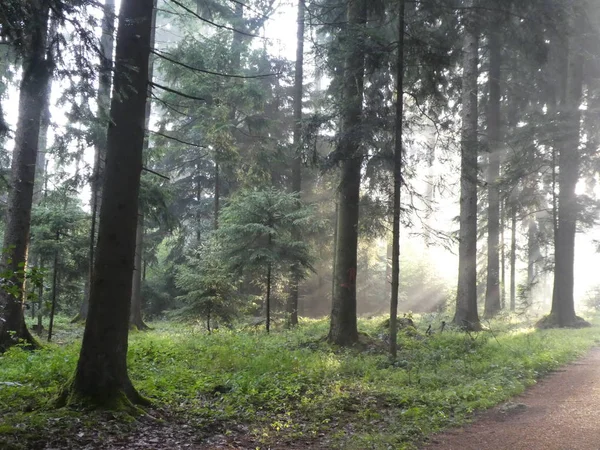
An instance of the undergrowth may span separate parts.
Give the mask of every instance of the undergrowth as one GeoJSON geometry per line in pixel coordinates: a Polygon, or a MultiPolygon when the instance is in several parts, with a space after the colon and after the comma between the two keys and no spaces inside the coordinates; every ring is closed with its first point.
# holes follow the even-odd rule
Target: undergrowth
{"type": "MultiPolygon", "coordinates": [[[[247,432],[266,445],[286,439],[326,439],[326,447],[352,449],[409,448],[429,434],[464,422],[477,410],[490,407],[522,391],[542,375],[582,355],[595,343],[596,327],[577,330],[535,330],[517,323],[493,322],[490,330],[470,335],[450,330],[428,336],[420,332],[400,332],[398,360],[392,362],[383,351],[385,345],[365,345],[360,350],[332,348],[322,338],[327,332],[327,321],[304,321],[297,330],[276,332],[268,335],[261,331],[219,331],[209,335],[187,326],[166,322],[153,323],[151,332],[132,332],[130,342],[129,363],[131,378],[141,393],[153,400],[159,411],[186,423],[200,436],[215,433],[227,434],[239,423],[247,425],[247,432]]],[[[50,402],[73,373],[78,355],[79,343],[75,337],[82,329],[59,320],[59,343],[47,345],[34,353],[15,347],[0,357],[0,448],[34,448],[32,444],[48,438],[50,428],[54,440],[106,419],[106,412],[84,412],[70,409],[52,410],[50,402]]],[[[375,343],[386,338],[381,318],[360,321],[361,330],[375,343]]],[[[111,412],[110,418],[123,433],[136,425],[134,420],[111,412]]],[[[416,319],[418,329],[425,330],[429,321],[416,319]]]]}

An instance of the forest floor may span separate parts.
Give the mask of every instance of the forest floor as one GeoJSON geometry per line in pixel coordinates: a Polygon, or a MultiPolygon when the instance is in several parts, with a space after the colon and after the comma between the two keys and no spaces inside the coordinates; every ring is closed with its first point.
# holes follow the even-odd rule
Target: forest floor
{"type": "Polygon", "coordinates": [[[469,425],[433,436],[429,440],[431,444],[422,448],[424,450],[600,450],[600,348],[594,348],[587,356],[548,376],[519,396],[510,401],[479,415],[474,422],[469,425]]]}
{"type": "Polygon", "coordinates": [[[426,444],[426,449],[525,449],[572,450],[600,449],[600,426],[595,430],[600,414],[600,350],[589,350],[599,345],[599,326],[578,330],[534,330],[527,321],[508,315],[489,324],[486,331],[469,335],[452,329],[426,336],[424,332],[430,324],[436,330],[444,316],[415,317],[416,327],[400,332],[398,360],[391,362],[387,354],[386,331],[383,318],[360,319],[362,345],[351,350],[332,347],[323,340],[329,326],[326,320],[304,321],[297,330],[273,329],[269,336],[259,329],[222,330],[209,335],[200,328],[173,322],[155,322],[149,332],[133,332],[130,337],[129,370],[136,388],[154,404],[143,415],[132,416],[128,413],[53,407],[53,401],[75,370],[82,328],[63,318],[57,322],[54,342],[32,352],[17,347],[0,356],[0,450],[138,450],[176,450],[413,449],[426,444]]]}

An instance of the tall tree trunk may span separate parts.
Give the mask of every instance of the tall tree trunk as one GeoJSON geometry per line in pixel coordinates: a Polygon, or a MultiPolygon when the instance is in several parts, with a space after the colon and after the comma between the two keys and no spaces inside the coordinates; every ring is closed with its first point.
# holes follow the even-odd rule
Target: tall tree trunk
{"type": "Polygon", "coordinates": [[[87,319],[89,304],[90,286],[93,274],[99,215],[101,210],[103,180],[107,147],[107,131],[110,120],[109,113],[111,98],[111,92],[114,44],[114,33],[116,17],[115,0],[105,0],[103,8],[102,33],[100,44],[100,60],[99,83],[97,95],[99,125],[97,134],[95,138],[95,150],[93,171],[91,179],[91,197],[90,201],[91,215],[91,221],[89,239],[88,277],[84,291],[84,297],[79,312],[72,322],[83,321],[87,319]]]}
{"type": "Polygon", "coordinates": [[[213,226],[214,230],[217,230],[219,226],[220,197],[220,171],[218,159],[215,163],[215,175],[214,198],[214,224],[213,226]]]}
{"type": "Polygon", "coordinates": [[[266,332],[268,333],[270,332],[271,314],[271,288],[272,266],[269,262],[267,274],[266,298],[266,332]]]}
{"type": "Polygon", "coordinates": [[[59,251],[60,232],[58,230],[56,233],[55,239],[57,247],[54,253],[53,268],[52,291],[52,296],[50,316],[49,321],[48,336],[47,338],[48,342],[51,342],[53,331],[53,327],[56,308],[57,303],[58,285],[58,273],[59,251]]]}
{"type": "Polygon", "coordinates": [[[579,107],[582,99],[583,71],[584,60],[583,55],[585,28],[585,13],[582,5],[574,5],[572,31],[569,41],[567,80],[565,94],[565,102],[562,106],[561,117],[562,133],[561,140],[558,145],[558,204],[557,227],[555,238],[555,260],[554,283],[552,307],[550,315],[554,324],[563,327],[576,325],[577,319],[575,314],[573,290],[574,286],[574,256],[576,225],[578,212],[577,197],[575,192],[579,174],[580,156],[579,152],[580,132],[580,119],[581,113],[579,107]]]}
{"type": "Polygon", "coordinates": [[[489,148],[489,161],[487,174],[488,192],[488,220],[487,229],[488,233],[487,240],[487,278],[484,317],[491,318],[501,310],[500,299],[499,259],[500,215],[500,195],[498,183],[500,172],[500,155],[501,151],[500,140],[500,111],[501,91],[500,87],[501,65],[501,48],[500,33],[501,29],[500,22],[496,21],[492,26],[489,36],[489,97],[487,125],[489,148]]]}
{"type": "Polygon", "coordinates": [[[459,258],[458,288],[457,292],[456,311],[453,321],[458,325],[469,330],[477,330],[481,328],[477,307],[477,270],[476,266],[477,252],[477,180],[478,170],[477,166],[478,148],[478,50],[479,40],[477,26],[475,22],[474,0],[468,2],[465,14],[465,20],[463,50],[462,114],[461,151],[461,184],[460,207],[459,258]]]}
{"type": "MultiPolygon", "coordinates": [[[[37,325],[38,326],[34,326],[34,330],[41,336],[43,328],[42,317],[42,312],[44,292],[44,280],[43,275],[39,281],[38,290],[37,294],[38,298],[37,325]]],[[[42,274],[44,270],[44,263],[43,259],[40,259],[39,266],[42,274]]]]}
{"type": "Polygon", "coordinates": [[[505,225],[506,205],[506,201],[501,201],[500,204],[500,255],[501,273],[501,277],[500,296],[501,308],[506,308],[506,260],[505,237],[505,225]]]}
{"type": "Polygon", "coordinates": [[[38,13],[30,19],[36,23],[27,25],[30,47],[23,59],[23,72],[20,86],[19,111],[11,169],[11,189],[9,194],[3,248],[11,250],[3,252],[0,264],[3,270],[11,274],[10,282],[19,287],[19,295],[15,297],[4,289],[0,289],[0,352],[23,340],[33,347],[37,344],[25,324],[23,305],[25,289],[25,282],[22,272],[26,267],[28,250],[37,156],[39,141],[41,118],[41,112],[45,106],[48,80],[51,75],[51,63],[46,58],[46,41],[49,13],[49,6],[47,2],[41,2],[38,13]]]}
{"type": "MultiPolygon", "coordinates": [[[[300,145],[301,145],[303,93],[304,40],[305,18],[305,9],[304,0],[298,0],[297,10],[297,41],[294,86],[294,122],[293,147],[296,153],[293,163],[292,170],[292,191],[296,193],[300,196],[302,188],[302,157],[300,145]]],[[[295,327],[298,323],[299,277],[299,274],[293,273],[291,283],[286,309],[289,325],[295,327]]],[[[299,236],[297,234],[294,239],[299,240],[299,236]]]]}
{"type": "Polygon", "coordinates": [[[111,104],[111,121],[108,130],[106,163],[97,250],[90,296],[89,313],[85,328],[81,350],[74,378],[63,394],[62,401],[72,403],[82,402],[109,407],[122,407],[124,402],[147,403],[136,391],[128,376],[127,367],[128,336],[136,235],[140,178],[142,168],[149,64],[153,10],[153,0],[124,0],[121,5],[120,17],[117,38],[113,93],[111,104]]]}
{"type": "MultiPolygon", "coordinates": [[[[338,228],[339,222],[338,224],[339,208],[339,202],[336,198],[335,201],[334,226],[333,235],[332,268],[331,291],[331,295],[332,303],[334,298],[335,284],[336,286],[335,280],[337,257],[337,244],[338,228]]],[[[336,197],[339,196],[336,192],[336,197]]]]}
{"type": "Polygon", "coordinates": [[[130,313],[130,325],[131,327],[141,331],[147,330],[150,328],[144,321],[142,315],[142,295],[141,291],[142,281],[142,263],[144,236],[144,215],[141,209],[138,215],[138,220],[136,234],[136,240],[134,266],[132,285],[131,310],[130,313]]]}
{"type": "Polygon", "coordinates": [[[393,222],[392,249],[392,276],[390,310],[390,353],[392,358],[396,358],[397,354],[397,320],[400,262],[400,228],[402,165],[403,121],[403,91],[404,69],[404,43],[405,21],[405,0],[399,0],[398,10],[399,12],[397,61],[396,62],[396,102],[395,127],[394,172],[393,222]]]}
{"type": "Polygon", "coordinates": [[[196,166],[196,178],[195,182],[196,186],[196,201],[197,203],[195,216],[196,224],[196,245],[199,246],[201,242],[201,216],[202,192],[202,188],[199,163],[197,161],[196,166]]]}
{"type": "Polygon", "coordinates": [[[510,309],[513,313],[516,309],[516,243],[516,227],[517,223],[516,210],[516,206],[511,207],[511,242],[510,265],[510,277],[511,281],[510,288],[510,309]]]}
{"type": "MultiPolygon", "coordinates": [[[[46,89],[43,95],[44,105],[42,109],[40,121],[40,128],[38,148],[38,153],[36,161],[36,170],[34,183],[33,204],[34,207],[40,205],[45,197],[46,163],[47,165],[46,155],[48,148],[48,133],[51,119],[50,104],[50,99],[52,91],[52,77],[48,77],[46,89]]],[[[42,258],[39,254],[34,256],[35,260],[35,264],[39,269],[43,268],[42,258]]],[[[56,31],[57,21],[51,20],[49,35],[53,36],[56,31]]],[[[39,307],[37,311],[39,321],[38,328],[41,329],[42,302],[37,302],[39,307]]],[[[35,317],[36,310],[35,308],[36,302],[30,300],[32,318],[35,317]]],[[[51,58],[51,53],[47,53],[47,58],[51,58]]]]}
{"type": "MultiPolygon", "coordinates": [[[[134,327],[138,330],[143,331],[151,328],[143,321],[142,312],[142,265],[144,246],[144,211],[142,207],[139,207],[136,234],[135,260],[132,284],[132,295],[130,317],[130,326],[134,327]]],[[[142,153],[142,160],[146,166],[147,154],[149,147],[149,139],[148,132],[152,110],[151,95],[151,86],[148,84],[148,95],[145,108],[145,115],[144,124],[145,136],[142,153]]],[[[154,4],[151,28],[150,45],[151,50],[154,50],[156,37],[156,30],[157,8],[158,0],[154,0],[154,4]]],[[[151,55],[149,62],[148,69],[148,80],[152,82],[154,71],[154,59],[151,55]]]]}
{"type": "Polygon", "coordinates": [[[338,151],[341,156],[341,177],[339,191],[338,230],[336,253],[335,283],[329,334],[329,341],[338,345],[351,345],[358,342],[356,290],[358,229],[361,171],[363,156],[360,149],[361,139],[360,131],[364,85],[365,47],[366,0],[349,0],[347,13],[348,33],[353,33],[353,38],[349,40],[345,63],[343,90],[343,105],[341,124],[341,137],[338,151]]]}
{"type": "Polygon", "coordinates": [[[538,265],[541,254],[538,238],[538,228],[535,218],[531,218],[528,227],[528,261],[527,280],[527,284],[529,295],[529,305],[533,304],[533,292],[535,287],[538,283],[538,265]]]}

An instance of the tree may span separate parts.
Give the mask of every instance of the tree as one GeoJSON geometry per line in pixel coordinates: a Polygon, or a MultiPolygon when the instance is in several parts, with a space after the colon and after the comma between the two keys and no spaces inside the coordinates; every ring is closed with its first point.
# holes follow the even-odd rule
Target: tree
{"type": "Polygon", "coordinates": [[[188,321],[195,320],[199,317],[205,320],[207,330],[210,334],[216,320],[221,320],[229,324],[236,315],[240,304],[235,282],[227,268],[227,263],[220,258],[218,247],[215,241],[210,241],[210,243],[202,247],[189,258],[186,263],[179,266],[176,277],[176,286],[185,293],[177,298],[184,302],[184,306],[176,311],[176,316],[188,321]]]}
{"type": "Polygon", "coordinates": [[[361,117],[364,85],[365,51],[365,29],[367,6],[366,0],[349,0],[347,8],[347,30],[346,28],[347,47],[345,55],[342,101],[341,134],[337,151],[337,157],[341,162],[341,176],[339,188],[336,253],[335,259],[334,290],[329,334],[328,338],[331,343],[345,346],[355,344],[358,340],[356,293],[359,206],[360,195],[361,171],[363,159],[360,146],[361,142],[361,117]]]}
{"type": "MultiPolygon", "coordinates": [[[[145,230],[145,221],[144,208],[139,207],[136,236],[135,259],[132,286],[131,313],[130,314],[130,326],[134,327],[139,330],[146,330],[150,328],[144,321],[142,315],[142,272],[145,230]]],[[[156,32],[157,0],[154,0],[154,8],[152,22],[152,32],[150,42],[151,52],[155,50],[156,32]]],[[[145,129],[148,130],[152,111],[152,102],[147,100],[145,114],[145,129]]],[[[147,135],[144,141],[143,156],[144,164],[147,166],[149,145],[149,136],[147,135]]],[[[154,58],[151,58],[149,64],[148,79],[152,83],[154,71],[154,58]]],[[[149,85],[148,92],[149,98],[151,95],[151,88],[149,85]]]]}
{"type": "Polygon", "coordinates": [[[569,22],[571,32],[568,38],[565,59],[561,62],[566,70],[566,82],[560,95],[561,121],[563,132],[557,143],[558,151],[558,209],[554,240],[555,254],[554,283],[551,311],[549,317],[542,319],[541,324],[549,324],[562,327],[576,326],[582,323],[575,314],[573,291],[574,287],[574,259],[576,226],[579,213],[576,185],[579,179],[581,157],[579,148],[580,140],[580,123],[581,117],[580,106],[582,99],[584,79],[584,41],[588,27],[585,6],[571,3],[569,22]]]}
{"type": "Polygon", "coordinates": [[[484,316],[491,319],[501,309],[500,298],[500,259],[499,255],[500,241],[500,197],[499,186],[501,149],[500,142],[500,119],[501,97],[500,81],[501,71],[501,22],[498,20],[491,24],[488,40],[489,50],[488,96],[487,125],[489,153],[489,158],[487,172],[488,194],[487,241],[487,266],[486,289],[484,316]]]}
{"type": "Polygon", "coordinates": [[[91,204],[92,217],[90,229],[88,280],[79,312],[73,321],[85,321],[88,315],[90,288],[93,272],[98,223],[102,197],[102,183],[105,165],[107,141],[107,132],[109,120],[109,110],[110,106],[114,47],[114,33],[116,16],[114,0],[105,0],[103,5],[102,34],[100,45],[100,65],[97,98],[99,123],[95,124],[95,150],[93,171],[91,179],[91,204]]]}
{"type": "MultiPolygon", "coordinates": [[[[0,352],[22,340],[33,346],[35,342],[24,321],[23,306],[25,287],[24,273],[26,269],[36,164],[40,131],[41,113],[47,100],[44,95],[47,90],[48,80],[52,73],[52,61],[47,59],[47,34],[50,6],[48,2],[31,1],[22,6],[25,15],[20,27],[16,28],[13,44],[18,48],[21,55],[23,70],[19,98],[19,112],[11,170],[11,188],[8,200],[8,214],[4,234],[3,253],[1,261],[2,270],[9,278],[9,284],[18,287],[17,293],[10,289],[0,289],[0,352]]],[[[11,26],[1,23],[2,31],[11,26]]]]}
{"type": "Polygon", "coordinates": [[[456,310],[453,322],[459,326],[471,330],[478,330],[481,326],[479,320],[477,308],[477,272],[476,268],[477,252],[477,180],[478,170],[477,165],[478,145],[478,57],[479,35],[474,9],[475,1],[471,0],[467,4],[464,15],[463,64],[462,98],[461,163],[460,225],[459,240],[459,266],[456,310]]]}
{"type": "Polygon", "coordinates": [[[106,163],[94,275],[91,286],[89,312],[78,362],[74,377],[64,391],[59,403],[73,403],[82,402],[111,407],[134,403],[142,404],[148,402],[138,394],[129,378],[127,370],[127,357],[129,322],[138,208],[138,198],[142,165],[142,153],[144,141],[150,46],[153,9],[153,0],[124,0],[121,5],[120,17],[116,41],[115,69],[110,114],[112,120],[108,129],[106,163]]]}
{"type": "Polygon", "coordinates": [[[274,188],[269,188],[262,190],[250,190],[239,192],[222,211],[221,225],[216,235],[222,261],[227,261],[228,270],[240,276],[249,272],[264,283],[265,295],[266,329],[269,333],[271,318],[271,292],[277,276],[286,274],[301,279],[306,275],[306,270],[312,268],[312,255],[303,235],[313,227],[310,209],[303,207],[297,195],[284,192],[274,188]]]}
{"type": "MultiPolygon", "coordinates": [[[[293,146],[296,153],[292,164],[292,191],[300,195],[302,187],[302,156],[300,148],[302,129],[303,85],[304,45],[304,35],[305,7],[304,0],[298,0],[297,27],[297,43],[294,82],[294,119],[293,146]]],[[[287,307],[288,320],[290,326],[294,326],[298,324],[298,312],[299,280],[294,277],[291,281],[290,293],[288,298],[287,307]]]]}
{"type": "Polygon", "coordinates": [[[405,22],[405,0],[400,0],[398,8],[399,13],[397,61],[396,70],[396,108],[394,162],[394,185],[393,208],[392,265],[391,303],[390,312],[390,353],[392,358],[396,358],[397,352],[397,319],[400,261],[400,217],[402,173],[402,143],[403,111],[403,90],[404,68],[404,44],[405,22]]]}

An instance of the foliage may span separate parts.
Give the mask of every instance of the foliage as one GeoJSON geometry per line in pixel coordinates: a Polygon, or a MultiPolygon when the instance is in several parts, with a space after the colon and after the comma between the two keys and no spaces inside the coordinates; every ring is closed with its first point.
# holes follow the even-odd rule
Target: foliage
{"type": "MultiPolygon", "coordinates": [[[[69,197],[69,191],[57,189],[48,194],[42,203],[34,208],[32,212],[31,245],[30,250],[35,259],[31,261],[30,265],[37,265],[39,269],[51,267],[56,254],[58,264],[56,268],[51,268],[58,270],[58,283],[60,287],[58,310],[74,314],[82,298],[83,287],[87,274],[86,268],[88,264],[88,236],[89,214],[83,211],[79,203],[69,197]]],[[[46,279],[45,287],[49,285],[46,279]]]]}
{"type": "Polygon", "coordinates": [[[302,277],[306,276],[306,270],[312,268],[312,258],[310,246],[302,237],[316,226],[310,208],[303,206],[297,195],[288,193],[274,188],[269,188],[262,190],[244,190],[234,197],[223,211],[222,224],[215,236],[221,257],[230,273],[241,275],[245,273],[250,273],[264,280],[269,266],[273,268],[273,272],[281,274],[294,272],[302,277]]]}
{"type": "MultiPolygon", "coordinates": [[[[131,338],[129,361],[133,380],[144,394],[161,404],[161,414],[171,420],[193,422],[198,433],[232,433],[240,423],[246,423],[253,439],[266,445],[287,439],[317,439],[320,433],[327,433],[329,448],[365,449],[408,448],[430,433],[464,422],[474,411],[494,405],[521,391],[539,377],[582,354],[594,344],[597,329],[536,331],[521,323],[496,321],[491,324],[494,334],[483,332],[471,336],[449,330],[429,336],[399,333],[399,362],[391,365],[376,337],[382,333],[380,317],[359,323],[368,343],[362,350],[335,350],[320,340],[328,327],[325,321],[303,321],[299,329],[269,335],[221,330],[210,335],[198,335],[193,327],[165,322],[154,323],[152,333],[135,333],[131,338]]],[[[57,446],[80,433],[87,436],[97,425],[94,413],[79,411],[74,415],[67,411],[46,409],[46,402],[54,396],[72,373],[77,359],[78,345],[74,340],[81,331],[62,319],[57,322],[57,340],[68,343],[62,346],[50,345],[33,353],[15,347],[0,357],[0,446],[7,448],[31,448],[51,436],[57,446]]],[[[108,434],[130,432],[138,423],[103,431],[104,440],[108,434]]],[[[423,331],[429,323],[429,317],[416,318],[417,329],[423,331]]]]}
{"type": "Polygon", "coordinates": [[[176,277],[177,288],[184,292],[178,299],[183,301],[185,306],[176,311],[176,316],[186,320],[195,320],[199,317],[205,319],[207,328],[210,333],[212,320],[220,320],[230,324],[237,312],[239,298],[234,280],[225,268],[225,264],[213,247],[209,248],[199,251],[188,259],[187,263],[179,266],[176,277]]]}

